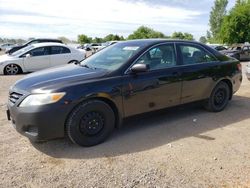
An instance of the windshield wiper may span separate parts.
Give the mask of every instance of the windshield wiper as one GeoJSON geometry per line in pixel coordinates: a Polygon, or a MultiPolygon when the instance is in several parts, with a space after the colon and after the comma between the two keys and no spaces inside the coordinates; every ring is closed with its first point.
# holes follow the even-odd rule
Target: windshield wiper
{"type": "Polygon", "coordinates": [[[85,64],[81,65],[80,66],[91,69],[97,69],[94,67],[90,67],[89,65],[85,64]]]}
{"type": "Polygon", "coordinates": [[[91,68],[86,64],[78,64],[81,66],[87,68],[91,68]]]}

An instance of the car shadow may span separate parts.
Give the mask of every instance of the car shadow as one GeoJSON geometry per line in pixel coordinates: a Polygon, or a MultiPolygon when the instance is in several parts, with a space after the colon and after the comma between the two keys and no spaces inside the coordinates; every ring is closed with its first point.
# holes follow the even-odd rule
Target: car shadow
{"type": "Polygon", "coordinates": [[[38,150],[50,156],[57,158],[62,158],[85,159],[92,158],[109,157],[138,152],[155,148],[188,137],[194,137],[198,139],[203,139],[209,142],[213,142],[217,138],[210,137],[202,134],[215,129],[222,129],[226,126],[242,121],[250,117],[249,110],[250,112],[250,97],[234,96],[233,100],[232,100],[224,111],[217,113],[208,112],[196,104],[187,105],[149,113],[133,117],[125,120],[123,127],[119,130],[115,130],[111,137],[103,143],[99,145],[91,147],[81,147],[72,143],[67,139],[62,139],[54,140],[42,143],[31,143],[38,150]]]}

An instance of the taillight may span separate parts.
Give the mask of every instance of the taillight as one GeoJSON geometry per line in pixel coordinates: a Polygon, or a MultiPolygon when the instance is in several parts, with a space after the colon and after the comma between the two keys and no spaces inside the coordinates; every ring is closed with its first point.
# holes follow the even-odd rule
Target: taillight
{"type": "Polygon", "coordinates": [[[238,70],[241,71],[242,71],[242,66],[239,62],[237,65],[238,70]]]}

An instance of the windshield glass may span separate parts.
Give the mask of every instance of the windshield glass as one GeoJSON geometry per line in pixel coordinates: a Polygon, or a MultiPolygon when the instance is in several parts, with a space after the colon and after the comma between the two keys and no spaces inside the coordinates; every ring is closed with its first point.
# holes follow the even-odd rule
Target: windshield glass
{"type": "Polygon", "coordinates": [[[142,47],[143,46],[137,45],[131,45],[127,43],[120,43],[113,46],[108,47],[91,56],[85,60],[84,59],[81,63],[82,66],[86,66],[92,68],[99,68],[108,70],[113,71],[119,68],[125,63],[139,51],[142,47]]]}
{"type": "Polygon", "coordinates": [[[19,56],[26,52],[27,51],[33,48],[32,44],[31,46],[30,44],[29,46],[22,48],[21,49],[16,51],[17,52],[12,53],[11,56],[19,56]]]}

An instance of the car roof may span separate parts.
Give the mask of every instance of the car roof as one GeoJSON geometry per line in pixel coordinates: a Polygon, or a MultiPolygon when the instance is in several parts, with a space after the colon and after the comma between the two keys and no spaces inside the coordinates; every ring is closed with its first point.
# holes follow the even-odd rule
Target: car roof
{"type": "Polygon", "coordinates": [[[134,45],[140,44],[140,45],[142,44],[146,46],[162,43],[167,42],[185,42],[197,44],[201,44],[201,43],[194,41],[189,40],[173,39],[163,39],[159,38],[161,39],[142,39],[130,40],[118,42],[121,43],[125,44],[125,43],[129,45],[129,44],[134,45]]]}
{"type": "Polygon", "coordinates": [[[33,47],[38,47],[53,46],[61,46],[70,48],[70,47],[64,44],[55,42],[43,42],[45,43],[40,43],[32,44],[33,47]]]}
{"type": "Polygon", "coordinates": [[[60,39],[46,38],[36,38],[38,39],[33,39],[29,41],[40,41],[38,40],[42,41],[44,40],[48,41],[46,40],[51,41],[62,41],[60,39]]]}

